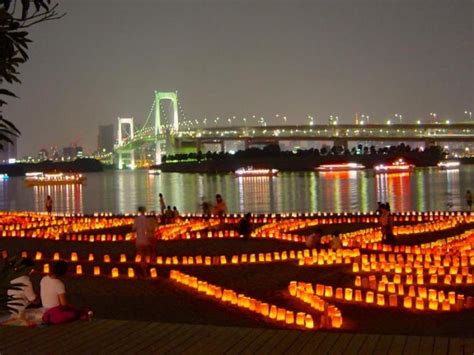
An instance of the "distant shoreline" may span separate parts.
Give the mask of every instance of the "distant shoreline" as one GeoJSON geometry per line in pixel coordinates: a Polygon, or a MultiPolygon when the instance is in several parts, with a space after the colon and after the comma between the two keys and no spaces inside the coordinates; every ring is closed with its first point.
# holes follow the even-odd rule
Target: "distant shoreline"
{"type": "Polygon", "coordinates": [[[8,174],[8,176],[23,176],[29,172],[43,172],[47,173],[58,172],[83,173],[92,172],[101,172],[105,169],[103,165],[100,161],[93,159],[78,159],[71,162],[61,162],[45,161],[37,163],[26,163],[4,164],[0,164],[0,174],[8,174]]]}

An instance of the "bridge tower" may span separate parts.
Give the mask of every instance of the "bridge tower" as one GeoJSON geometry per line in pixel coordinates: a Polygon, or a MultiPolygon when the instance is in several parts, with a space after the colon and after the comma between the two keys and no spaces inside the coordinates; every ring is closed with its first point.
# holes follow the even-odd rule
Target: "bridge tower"
{"type": "Polygon", "coordinates": [[[161,124],[160,101],[163,100],[170,100],[173,106],[173,110],[172,127],[171,131],[174,133],[179,130],[178,111],[178,103],[177,92],[161,92],[155,91],[155,118],[154,133],[156,138],[155,143],[156,150],[155,159],[155,164],[161,164],[161,146],[164,141],[167,146],[165,148],[168,154],[172,152],[171,141],[171,137],[166,137],[168,138],[165,140],[157,138],[163,134],[163,133],[167,135],[171,134],[170,130],[163,131],[161,124]]]}
{"type": "MultiPolygon", "coordinates": [[[[118,117],[118,121],[117,144],[117,148],[120,148],[124,143],[124,132],[123,128],[127,125],[129,126],[130,133],[128,138],[133,141],[134,137],[134,121],[133,117],[131,118],[124,118],[118,117]]],[[[128,149],[126,150],[118,149],[117,153],[118,155],[118,168],[122,169],[127,166],[132,169],[135,167],[135,162],[134,149],[128,149]],[[128,159],[128,165],[125,163],[128,159]]]]}

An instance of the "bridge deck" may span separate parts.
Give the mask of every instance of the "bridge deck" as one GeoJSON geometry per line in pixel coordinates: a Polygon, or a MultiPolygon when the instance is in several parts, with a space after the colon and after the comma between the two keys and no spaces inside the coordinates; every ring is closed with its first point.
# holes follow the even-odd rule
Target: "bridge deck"
{"type": "Polygon", "coordinates": [[[209,354],[226,352],[233,353],[270,353],[274,354],[293,353],[312,354],[316,353],[351,354],[474,354],[474,338],[465,338],[364,334],[316,331],[311,332],[305,331],[256,328],[226,327],[207,325],[196,325],[101,319],[90,322],[77,322],[59,326],[31,329],[16,327],[0,327],[0,354],[35,353],[136,353],[140,352],[151,353],[168,353],[209,354]]]}

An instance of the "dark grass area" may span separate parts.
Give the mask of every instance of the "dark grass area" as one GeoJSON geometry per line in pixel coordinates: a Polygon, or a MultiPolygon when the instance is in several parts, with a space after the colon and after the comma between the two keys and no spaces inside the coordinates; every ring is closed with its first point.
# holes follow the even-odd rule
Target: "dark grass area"
{"type": "MultiPolygon", "coordinates": [[[[189,291],[167,279],[170,267],[159,267],[159,280],[127,279],[112,280],[111,278],[69,275],[65,280],[69,301],[78,306],[87,306],[92,308],[98,318],[121,319],[203,324],[268,327],[282,326],[265,320],[257,315],[226,305],[189,291]]],[[[350,266],[298,267],[294,261],[267,264],[213,266],[172,266],[204,280],[226,287],[267,302],[292,309],[317,314],[304,304],[290,297],[287,291],[288,284],[291,280],[328,284],[338,287],[353,286],[354,275],[350,271],[350,266]]],[[[372,333],[474,336],[474,310],[445,314],[414,314],[402,310],[384,309],[342,304],[340,304],[344,319],[343,330],[372,333]]],[[[201,239],[203,240],[162,242],[158,244],[158,255],[227,255],[276,251],[305,248],[300,244],[271,240],[201,239]]],[[[8,250],[10,255],[25,250],[31,252],[39,250],[50,257],[56,251],[60,251],[62,256],[67,257],[73,250],[85,258],[91,251],[98,256],[109,253],[112,257],[124,252],[129,256],[134,255],[133,242],[96,242],[92,243],[0,238],[0,250],[8,250]]],[[[410,241],[418,243],[435,237],[431,235],[411,237],[410,241]]],[[[436,234],[437,238],[459,233],[459,229],[436,234]]],[[[467,295],[474,295],[474,287],[458,288],[467,295]]],[[[97,262],[106,273],[113,265],[97,262]]],[[[84,262],[84,273],[90,272],[91,265],[84,262]]],[[[34,275],[34,283],[37,288],[41,275],[34,275]]],[[[123,272],[128,265],[119,265],[123,272]]]]}

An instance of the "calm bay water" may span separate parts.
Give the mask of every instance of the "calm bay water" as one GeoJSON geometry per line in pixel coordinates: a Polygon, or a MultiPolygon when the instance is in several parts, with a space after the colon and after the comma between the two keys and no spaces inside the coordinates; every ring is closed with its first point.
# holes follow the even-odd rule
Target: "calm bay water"
{"type": "Polygon", "coordinates": [[[22,210],[43,211],[46,195],[51,195],[54,201],[54,211],[91,213],[98,211],[106,211],[118,213],[134,211],[138,205],[145,205],[148,210],[159,210],[158,193],[163,193],[167,203],[183,212],[200,212],[199,205],[203,197],[213,202],[215,193],[221,193],[226,201],[230,212],[273,212],[358,211],[367,212],[376,208],[377,201],[389,201],[394,211],[420,210],[459,210],[466,209],[464,196],[467,189],[474,190],[474,166],[464,166],[457,170],[444,171],[434,168],[418,169],[410,173],[384,174],[376,175],[371,171],[324,173],[311,172],[293,173],[281,173],[277,177],[237,178],[232,175],[212,175],[165,173],[155,176],[148,175],[146,171],[114,171],[87,174],[87,183],[82,186],[68,186],[26,187],[22,176],[0,181],[0,210],[22,210]]]}

